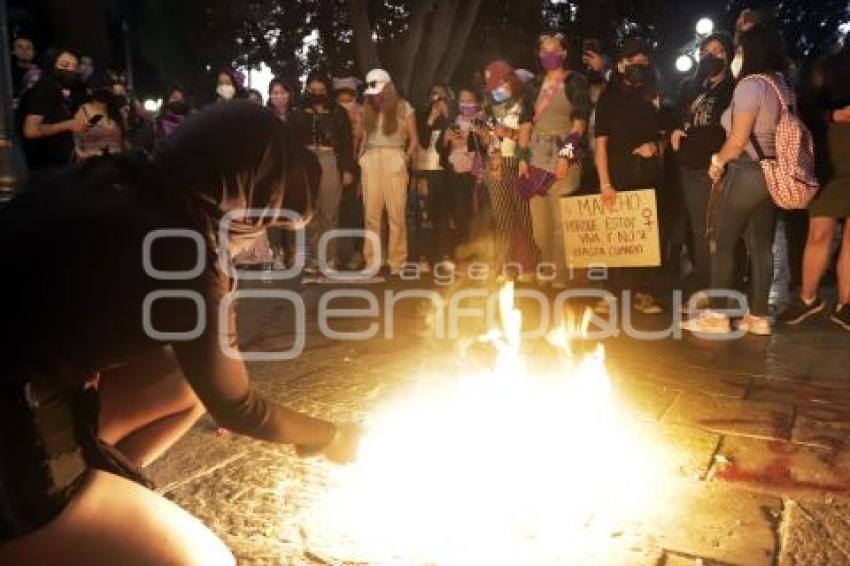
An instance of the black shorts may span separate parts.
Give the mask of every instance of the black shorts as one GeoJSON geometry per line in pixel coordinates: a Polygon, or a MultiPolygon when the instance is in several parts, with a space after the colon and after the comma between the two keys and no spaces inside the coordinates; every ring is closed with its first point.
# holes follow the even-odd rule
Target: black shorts
{"type": "Polygon", "coordinates": [[[97,468],[126,477],[148,487],[153,487],[127,459],[112,447],[99,440],[97,427],[99,411],[97,389],[83,387],[65,388],[37,402],[33,401],[28,385],[16,386],[0,381],[0,543],[23,536],[40,528],[60,514],[82,485],[91,469],[97,468]]]}

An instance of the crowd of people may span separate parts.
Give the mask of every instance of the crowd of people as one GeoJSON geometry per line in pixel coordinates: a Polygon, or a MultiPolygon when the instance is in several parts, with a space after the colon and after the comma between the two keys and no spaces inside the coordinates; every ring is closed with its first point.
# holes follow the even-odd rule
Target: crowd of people
{"type": "MultiPolygon", "coordinates": [[[[536,74],[499,59],[488,64],[476,81],[456,87],[435,83],[423,104],[411,105],[385,69],[373,69],[363,77],[332,77],[318,70],[307,75],[302,91],[278,77],[270,82],[265,103],[316,161],[314,217],[307,229],[306,273],[382,265],[396,278],[412,267],[419,273],[459,270],[482,253],[481,241],[488,242],[486,257],[496,272],[540,287],[568,288],[573,271],[567,265],[559,199],[566,195],[599,193],[606,206],[616,202],[618,192],[655,187],[661,223],[663,266],[609,269],[604,287],[618,297],[630,290],[630,307],[646,314],[663,313],[671,289],[681,288],[702,313],[685,326],[695,331],[728,332],[734,325],[757,334],[771,334],[776,307],[770,300],[776,265],[787,266],[790,301],[777,318],[792,325],[826,308],[817,290],[834,254],[837,227],[850,211],[850,171],[843,165],[850,156],[850,48],[801,68],[787,57],[780,31],[762,14],[745,10],[732,33],[715,33],[700,39],[698,68],[680,87],[667,92],[651,46],[640,38],[627,38],[609,58],[595,40],[583,41],[580,65],[570,65],[569,41],[557,32],[540,36],[537,45],[539,69],[536,74]],[[778,129],[786,105],[802,117],[813,136],[817,182],[823,187],[807,211],[780,209],[773,199],[761,164],[776,158],[778,129]],[[745,289],[749,313],[735,322],[723,313],[729,301],[708,298],[710,289],[745,289]],[[386,242],[379,257],[373,238],[322,238],[336,228],[365,229],[386,242]],[[775,250],[774,239],[779,219],[787,244],[775,250]]],[[[133,149],[152,150],[163,143],[193,111],[188,92],[176,87],[165,94],[161,109],[152,117],[128,95],[123,78],[64,48],[49,51],[39,72],[32,42],[21,36],[15,40],[13,70],[19,122],[31,178],[37,179],[72,162],[133,149]]],[[[278,269],[296,261],[292,233],[272,228],[264,245],[243,255],[244,262],[270,256],[278,269]]],[[[242,73],[226,67],[217,74],[215,104],[244,99],[263,104],[263,94],[245,87],[242,73]]],[[[838,302],[830,318],[850,330],[850,248],[843,244],[837,260],[838,302]]],[[[618,306],[609,300],[595,305],[599,313],[618,306]]],[[[850,239],[850,229],[844,228],[842,243],[850,239]]]]}

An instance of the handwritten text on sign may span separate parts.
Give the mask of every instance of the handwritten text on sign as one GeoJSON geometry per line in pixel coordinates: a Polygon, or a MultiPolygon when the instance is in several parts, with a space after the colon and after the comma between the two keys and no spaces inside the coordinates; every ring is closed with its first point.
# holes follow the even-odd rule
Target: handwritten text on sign
{"type": "Polygon", "coordinates": [[[618,192],[616,204],[609,208],[603,204],[600,195],[570,197],[561,199],[563,230],[568,264],[577,267],[605,264],[609,267],[636,267],[660,265],[660,251],[657,209],[654,189],[618,192]]]}

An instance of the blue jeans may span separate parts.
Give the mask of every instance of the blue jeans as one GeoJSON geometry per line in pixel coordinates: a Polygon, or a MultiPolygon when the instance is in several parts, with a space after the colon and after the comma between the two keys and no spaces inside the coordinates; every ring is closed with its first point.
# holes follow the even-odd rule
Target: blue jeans
{"type": "MultiPolygon", "coordinates": [[[[734,289],[736,280],[735,267],[735,252],[738,241],[743,237],[751,263],[749,301],[749,311],[756,316],[767,316],[769,295],[773,280],[773,247],[777,210],[768,191],[760,164],[745,155],[737,160],[729,163],[727,172],[723,180],[713,230],[711,262],[711,288],[717,290],[734,289]]],[[[719,300],[715,306],[721,308],[734,308],[733,301],[719,300]]]]}

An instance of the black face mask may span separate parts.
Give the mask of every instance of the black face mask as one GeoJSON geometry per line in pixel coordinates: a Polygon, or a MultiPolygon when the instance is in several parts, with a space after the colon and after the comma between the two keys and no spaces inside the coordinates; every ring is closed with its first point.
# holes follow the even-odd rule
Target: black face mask
{"type": "Polygon", "coordinates": [[[636,86],[642,86],[649,82],[651,77],[651,70],[647,65],[637,64],[630,64],[625,67],[624,74],[625,78],[632,84],[636,86]]]}
{"type": "Polygon", "coordinates": [[[305,97],[308,103],[313,106],[325,105],[328,101],[328,94],[318,94],[307,92],[305,97]]]}
{"type": "Polygon", "coordinates": [[[701,77],[713,77],[719,74],[725,68],[726,62],[722,59],[712,55],[706,55],[700,59],[698,72],[701,77]]]}
{"type": "Polygon", "coordinates": [[[170,113],[180,115],[187,115],[189,110],[188,104],[184,101],[177,100],[179,101],[174,101],[167,104],[166,109],[170,113]]]}
{"type": "Polygon", "coordinates": [[[58,69],[58,68],[53,71],[54,76],[61,86],[67,88],[71,88],[79,84],[79,76],[76,72],[65,69],[58,69]]]}

